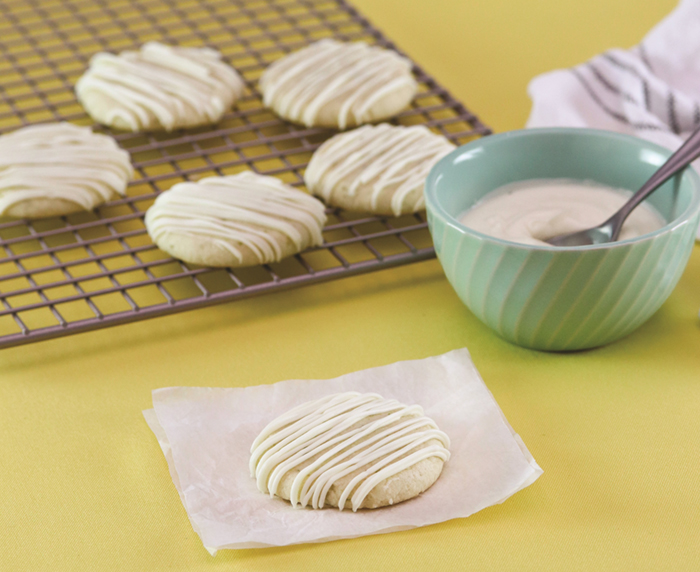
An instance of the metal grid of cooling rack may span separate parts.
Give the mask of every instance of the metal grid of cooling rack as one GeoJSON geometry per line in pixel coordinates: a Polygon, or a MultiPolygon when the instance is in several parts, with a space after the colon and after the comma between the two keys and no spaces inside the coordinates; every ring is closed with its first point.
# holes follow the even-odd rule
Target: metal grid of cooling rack
{"type": "MultiPolygon", "coordinates": [[[[324,244],[276,264],[236,270],[203,268],[173,260],[150,243],[142,217],[157,195],[177,182],[248,170],[279,177],[291,185],[303,186],[303,171],[313,151],[333,132],[290,125],[263,108],[256,86],[259,75],[271,61],[326,36],[348,41],[362,40],[396,50],[395,46],[344,0],[0,0],[0,134],[30,124],[51,121],[69,121],[84,125],[93,124],[74,97],[73,86],[95,52],[133,49],[150,39],[178,45],[215,47],[245,77],[247,93],[218,125],[167,134],[137,134],[106,131],[131,153],[136,175],[125,198],[108,203],[90,212],[30,222],[0,219],[0,348],[94,329],[428,259],[435,256],[423,215],[395,218],[357,215],[330,209],[324,244]]],[[[458,144],[491,131],[418,66],[413,69],[421,88],[411,108],[394,119],[397,124],[424,124],[458,144]]]]}

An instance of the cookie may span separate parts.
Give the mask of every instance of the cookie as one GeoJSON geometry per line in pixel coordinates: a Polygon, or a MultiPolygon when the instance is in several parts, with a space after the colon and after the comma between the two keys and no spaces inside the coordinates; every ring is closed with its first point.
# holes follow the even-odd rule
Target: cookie
{"type": "Polygon", "coordinates": [[[411,62],[393,51],[369,45],[363,42],[344,43],[325,38],[278,60],[269,66],[262,75],[259,83],[264,99],[264,104],[286,120],[308,126],[319,126],[343,129],[392,117],[407,107],[417,91],[417,84],[411,72],[411,62]]]}
{"type": "Polygon", "coordinates": [[[27,218],[39,218],[62,215],[84,210],[88,211],[103,203],[125,194],[126,186],[134,175],[129,156],[110,136],[93,133],[89,127],[81,127],[66,122],[25,127],[0,137],[0,215],[27,218]]]}
{"type": "Polygon", "coordinates": [[[75,88],[77,97],[88,113],[95,121],[114,128],[135,132],[157,130],[171,131],[175,129],[216,123],[241,95],[244,88],[244,82],[236,71],[221,60],[221,53],[209,48],[172,47],[156,42],[148,42],[137,51],[124,51],[118,55],[102,52],[91,57],[89,69],[78,81],[75,88]]]}
{"type": "Polygon", "coordinates": [[[425,206],[423,193],[425,180],[432,166],[441,158],[454,149],[454,145],[442,136],[433,133],[423,126],[404,127],[381,124],[376,126],[365,126],[349,132],[339,134],[324,142],[314,154],[304,174],[305,183],[312,193],[322,198],[327,204],[350,210],[398,216],[423,210],[425,206]]]}
{"type": "Polygon", "coordinates": [[[322,229],[326,220],[324,205],[317,199],[272,177],[244,172],[236,175],[204,178],[197,182],[181,182],[160,195],[146,213],[145,221],[148,233],[161,250],[185,262],[216,267],[241,267],[275,262],[323,242],[322,229]]]}
{"type": "Polygon", "coordinates": [[[418,405],[406,406],[395,400],[387,400],[378,395],[349,392],[330,395],[301,405],[280,416],[264,428],[251,447],[250,472],[261,492],[289,500],[292,505],[317,509],[327,506],[357,510],[363,508],[371,509],[396,504],[415,497],[433,485],[440,475],[444,464],[450,457],[448,438],[418,405]]]}

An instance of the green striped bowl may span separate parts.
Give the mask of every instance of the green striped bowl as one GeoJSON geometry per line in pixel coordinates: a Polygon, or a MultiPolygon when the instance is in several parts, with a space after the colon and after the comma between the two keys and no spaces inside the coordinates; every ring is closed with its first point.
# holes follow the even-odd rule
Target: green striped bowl
{"type": "Polygon", "coordinates": [[[523,245],[483,235],[458,223],[457,217],[490,191],[509,183],[530,179],[566,178],[596,181],[616,188],[638,189],[671,153],[662,147],[631,136],[589,129],[548,128],[517,131],[490,136],[457,148],[434,166],[425,184],[428,221],[437,254],[452,287],[471,311],[502,337],[520,346],[551,351],[577,350],[599,346],[626,336],[647,320],[668,297],[681,276],[691,252],[700,217],[700,177],[690,168],[667,183],[647,199],[669,223],[659,230],[636,238],[598,246],[557,248],[523,245]]]}

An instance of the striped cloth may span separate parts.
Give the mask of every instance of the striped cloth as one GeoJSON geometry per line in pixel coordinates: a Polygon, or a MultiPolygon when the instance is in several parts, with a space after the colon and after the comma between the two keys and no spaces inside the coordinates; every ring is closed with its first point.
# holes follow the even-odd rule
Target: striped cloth
{"type": "MultiPolygon", "coordinates": [[[[677,8],[648,33],[641,43],[630,50],[612,49],[576,67],[546,73],[533,79],[527,90],[534,104],[526,127],[567,126],[597,128],[632,134],[675,150],[689,134],[700,125],[700,0],[681,0],[677,8]]],[[[700,172],[700,159],[694,165],[700,172]]]]}

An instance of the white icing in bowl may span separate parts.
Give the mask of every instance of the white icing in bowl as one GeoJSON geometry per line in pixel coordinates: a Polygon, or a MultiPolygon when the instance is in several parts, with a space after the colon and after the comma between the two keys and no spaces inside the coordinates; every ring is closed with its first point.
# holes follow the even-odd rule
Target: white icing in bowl
{"type": "MultiPolygon", "coordinates": [[[[601,224],[617,211],[630,198],[631,192],[592,182],[567,179],[537,179],[509,184],[490,192],[473,206],[458,217],[459,221],[467,227],[487,235],[514,242],[542,246],[551,246],[545,241],[555,236],[579,231],[601,224]]],[[[666,224],[663,218],[648,204],[642,203],[630,215],[623,226],[619,239],[623,240],[643,235],[657,230],[666,224]]]]}

